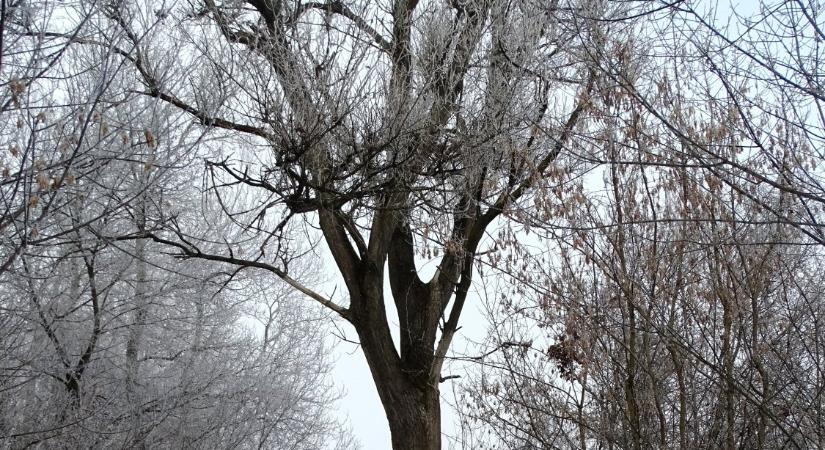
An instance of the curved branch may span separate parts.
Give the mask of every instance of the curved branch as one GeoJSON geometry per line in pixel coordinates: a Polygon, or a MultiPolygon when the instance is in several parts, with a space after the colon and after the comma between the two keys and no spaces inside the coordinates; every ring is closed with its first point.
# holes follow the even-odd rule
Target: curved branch
{"type": "Polygon", "coordinates": [[[121,239],[134,239],[149,238],[158,243],[176,248],[181,251],[181,256],[206,260],[226,263],[242,267],[246,267],[262,269],[273,273],[293,288],[327,308],[333,311],[346,320],[351,321],[349,309],[341,306],[327,298],[305,286],[274,265],[259,261],[242,259],[232,256],[227,256],[202,252],[191,244],[185,244],[160,237],[153,233],[149,232],[144,234],[134,235],[121,239]]]}

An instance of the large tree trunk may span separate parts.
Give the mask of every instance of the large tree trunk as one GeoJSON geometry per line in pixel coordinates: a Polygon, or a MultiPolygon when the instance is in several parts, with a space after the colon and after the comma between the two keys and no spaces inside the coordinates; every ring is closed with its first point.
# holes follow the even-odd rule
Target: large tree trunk
{"type": "Polygon", "coordinates": [[[390,427],[392,442],[393,450],[441,450],[440,417],[439,391],[437,386],[429,386],[421,388],[410,386],[406,386],[402,379],[398,383],[386,388],[396,390],[393,400],[388,402],[382,401],[390,427]]]}
{"type": "MultiPolygon", "coordinates": [[[[398,223],[394,208],[376,212],[368,245],[362,242],[357,253],[350,245],[340,216],[321,209],[319,216],[324,235],[345,281],[350,297],[350,307],[344,316],[355,328],[390,426],[393,450],[440,450],[440,416],[439,393],[440,366],[436,357],[436,334],[446,295],[442,294],[445,290],[423,283],[418,276],[414,261],[413,238],[406,225],[398,223]],[[396,349],[386,314],[384,284],[386,266],[388,270],[393,300],[397,308],[400,340],[396,349]]],[[[389,204],[404,204],[404,198],[388,201],[389,204]]]]}
{"type": "Polygon", "coordinates": [[[390,427],[393,450],[441,450],[441,432],[440,401],[438,380],[428,383],[422,383],[417,377],[406,374],[396,362],[400,361],[395,352],[383,353],[379,346],[370,346],[362,337],[362,345],[390,427]]]}
{"type": "Polygon", "coordinates": [[[439,378],[434,368],[434,343],[438,314],[428,314],[427,305],[433,301],[426,295],[408,299],[396,305],[409,305],[399,310],[399,319],[401,332],[400,353],[394,344],[386,317],[383,287],[383,273],[379,270],[364,276],[361,293],[365,296],[354,302],[352,322],[358,333],[361,345],[389,423],[393,450],[441,450],[439,378]],[[421,338],[409,338],[417,335],[421,338]]]}
{"type": "MultiPolygon", "coordinates": [[[[364,320],[365,326],[356,326],[366,358],[389,424],[392,438],[392,449],[397,450],[441,450],[439,388],[437,379],[433,379],[428,371],[411,371],[398,354],[390,337],[388,327],[382,326],[386,321],[377,326],[372,322],[364,320]]],[[[424,364],[428,366],[432,363],[432,358],[424,364]]],[[[382,310],[373,312],[383,314],[382,310]]]]}

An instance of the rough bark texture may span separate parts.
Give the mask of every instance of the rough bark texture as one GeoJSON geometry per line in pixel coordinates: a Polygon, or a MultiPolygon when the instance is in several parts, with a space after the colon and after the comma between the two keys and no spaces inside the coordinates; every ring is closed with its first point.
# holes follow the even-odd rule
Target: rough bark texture
{"type": "MultiPolygon", "coordinates": [[[[394,245],[387,247],[389,273],[394,299],[398,309],[401,332],[400,353],[395,348],[386,318],[383,264],[363,264],[353,272],[360,272],[360,281],[351,305],[352,322],[359,336],[361,344],[390,426],[393,450],[440,449],[440,412],[438,380],[433,374],[435,338],[440,311],[440,307],[416,273],[412,257],[412,237],[394,225],[395,231],[387,234],[394,245]]],[[[372,245],[379,245],[375,240],[372,245]]]]}
{"type": "MultiPolygon", "coordinates": [[[[364,344],[364,351],[389,423],[392,440],[392,449],[397,450],[441,450],[439,392],[437,383],[424,385],[418,384],[401,370],[393,370],[393,366],[397,367],[398,360],[391,354],[386,354],[375,348],[370,349],[364,344]]],[[[362,345],[366,340],[362,335],[362,345]]]]}

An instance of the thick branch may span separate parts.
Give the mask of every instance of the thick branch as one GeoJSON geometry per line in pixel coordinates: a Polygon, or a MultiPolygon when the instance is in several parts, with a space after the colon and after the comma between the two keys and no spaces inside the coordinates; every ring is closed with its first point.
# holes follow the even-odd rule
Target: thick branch
{"type": "MultiPolygon", "coordinates": [[[[463,255],[463,260],[460,266],[460,279],[456,281],[455,299],[435,352],[435,360],[429,377],[436,380],[440,378],[440,371],[453,337],[458,328],[458,322],[471,284],[475,253],[485,230],[493,220],[501,214],[506,206],[521,197],[529,189],[533,186],[536,178],[531,176],[526,178],[523,182],[510,191],[502,194],[493,206],[475,220],[465,223],[460,220],[456,220],[456,227],[463,226],[468,227],[462,236],[466,238],[462,247],[463,255]]],[[[590,80],[576,107],[571,113],[553,147],[551,151],[537,164],[535,169],[537,173],[543,173],[558,156],[569,138],[581,115],[589,102],[588,94],[592,86],[592,74],[590,80]]],[[[476,196],[480,196],[480,192],[476,192],[476,196]]],[[[456,253],[452,258],[458,258],[456,253]]]]}
{"type": "Polygon", "coordinates": [[[236,131],[253,135],[272,141],[275,139],[275,135],[255,126],[234,122],[217,117],[212,116],[190,105],[170,94],[163,92],[155,86],[150,84],[150,90],[143,94],[153,97],[158,98],[168,103],[173,105],[197,118],[202,125],[236,131]]]}
{"type": "Polygon", "coordinates": [[[65,386],[75,398],[80,397],[80,384],[84,373],[87,368],[96,349],[97,342],[101,333],[101,329],[100,314],[101,316],[99,293],[96,281],[96,272],[94,266],[94,254],[90,257],[84,255],[83,257],[89,282],[93,319],[92,331],[87,344],[77,363],[73,369],[69,370],[66,375],[65,386]]]}
{"type": "Polygon", "coordinates": [[[406,372],[420,376],[427,373],[438,321],[439,307],[436,299],[431,298],[429,290],[419,277],[415,265],[413,236],[408,224],[400,224],[396,227],[392,240],[393,244],[388,253],[388,273],[393,299],[397,309],[400,332],[400,347],[402,363],[406,372]]]}
{"type": "Polygon", "coordinates": [[[347,235],[346,229],[338,213],[329,207],[323,207],[318,210],[320,226],[326,242],[339,269],[350,293],[351,301],[358,301],[361,297],[360,292],[362,287],[360,277],[362,269],[362,261],[351,245],[347,235]]]}
{"type": "Polygon", "coordinates": [[[388,254],[388,262],[389,278],[393,295],[398,303],[400,298],[413,294],[417,299],[426,294],[426,286],[418,276],[414,258],[414,246],[413,237],[408,224],[400,224],[394,231],[392,240],[393,244],[390,248],[388,254]]]}
{"type": "Polygon", "coordinates": [[[259,261],[242,259],[236,257],[205,253],[196,248],[185,244],[160,237],[153,233],[146,233],[138,236],[132,236],[129,238],[149,238],[156,242],[176,248],[181,251],[182,255],[186,257],[221,262],[243,267],[248,267],[262,269],[271,272],[295,289],[329,309],[333,311],[343,318],[349,321],[351,320],[349,309],[343,307],[330,300],[305,286],[274,265],[259,261]]]}

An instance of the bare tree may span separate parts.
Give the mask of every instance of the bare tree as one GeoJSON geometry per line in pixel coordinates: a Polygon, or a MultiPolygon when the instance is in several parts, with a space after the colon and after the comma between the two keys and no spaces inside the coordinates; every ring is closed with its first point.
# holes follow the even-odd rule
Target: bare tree
{"type": "MultiPolygon", "coordinates": [[[[117,50],[125,36],[120,25],[107,20],[101,5],[92,2],[49,4],[3,1],[2,64],[5,85],[1,143],[5,151],[1,192],[4,203],[0,291],[0,387],[0,448],[352,448],[354,443],[348,431],[328,411],[337,395],[326,377],[330,368],[325,316],[292,300],[282,283],[262,282],[252,273],[227,272],[214,263],[182,264],[144,235],[172,214],[182,215],[197,208],[209,226],[201,225],[198,237],[204,239],[224,225],[196,206],[203,191],[202,179],[180,170],[199,162],[193,144],[204,141],[187,123],[176,122],[175,107],[134,92],[136,84],[117,50]],[[266,299],[265,332],[249,327],[262,304],[257,299],[266,299]],[[341,441],[332,446],[326,441],[334,435],[341,441]]],[[[311,280],[314,272],[293,265],[293,269],[311,280]]]]}
{"type": "MultiPolygon", "coordinates": [[[[588,144],[572,148],[575,157],[559,179],[559,196],[542,199],[532,231],[545,239],[542,251],[520,252],[513,242],[501,255],[490,254],[489,265],[515,281],[491,310],[497,321],[476,379],[469,390],[468,423],[484,423],[497,434],[493,441],[507,448],[822,448],[821,289],[816,268],[821,266],[821,188],[822,134],[819,56],[821,8],[810,2],[761,3],[752,15],[735,16],[727,28],[683,2],[633,19],[641,32],[620,47],[588,47],[602,76],[592,102],[601,119],[590,124],[588,144]],[[576,181],[584,171],[601,175],[603,180],[576,181]]],[[[525,239],[523,230],[506,229],[510,242],[525,239]]]]}
{"type": "Polygon", "coordinates": [[[250,1],[217,3],[209,0],[192,7],[171,7],[153,11],[141,3],[121,3],[108,13],[131,40],[117,48],[143,80],[145,94],[172,104],[222,138],[224,151],[207,164],[214,186],[214,198],[247,235],[265,236],[265,242],[254,249],[227,240],[223,251],[209,252],[192,235],[193,224],[178,224],[142,235],[177,248],[182,256],[268,270],[354,326],[388,419],[395,449],[441,448],[439,387],[443,362],[455,334],[472,280],[475,260],[488,227],[497,220],[516,220],[525,203],[544,178],[586,115],[595,78],[590,58],[580,49],[595,42],[609,42],[606,19],[623,13],[621,6],[522,1],[419,2],[399,1],[384,3],[250,1]],[[289,272],[297,249],[282,233],[300,219],[318,227],[347,288],[344,300],[328,298],[289,272]],[[431,255],[439,268],[429,281],[419,278],[415,255],[431,255]],[[394,302],[401,341],[394,343],[385,304],[394,302]],[[585,8],[588,20],[576,15],[585,8]],[[383,291],[388,278],[392,292],[383,291]],[[177,60],[163,57],[173,51],[177,60]]]}
{"type": "MultiPolygon", "coordinates": [[[[679,208],[683,222],[671,229],[652,219],[654,205],[647,200],[639,168],[610,181],[620,183],[610,210],[592,218],[593,229],[555,238],[564,255],[555,262],[535,260],[530,255],[519,277],[520,295],[508,289],[500,295],[521,300],[491,303],[495,323],[489,346],[462,404],[468,426],[478,428],[479,422],[494,430],[503,448],[795,448],[817,448],[821,439],[821,360],[817,347],[820,340],[821,294],[815,269],[822,261],[815,247],[796,245],[801,233],[784,224],[769,229],[760,224],[768,213],[749,211],[729,191],[700,193],[692,180],[671,184],[683,190],[681,207],[661,199],[659,214],[679,208]],[[736,212],[741,221],[752,220],[756,225],[704,219],[712,210],[719,216],[736,212]],[[623,223],[623,218],[635,217],[636,224],[623,223]],[[625,196],[635,190],[635,198],[625,196]]],[[[653,192],[670,183],[648,171],[647,178],[659,180],[646,186],[653,192]]]]}

